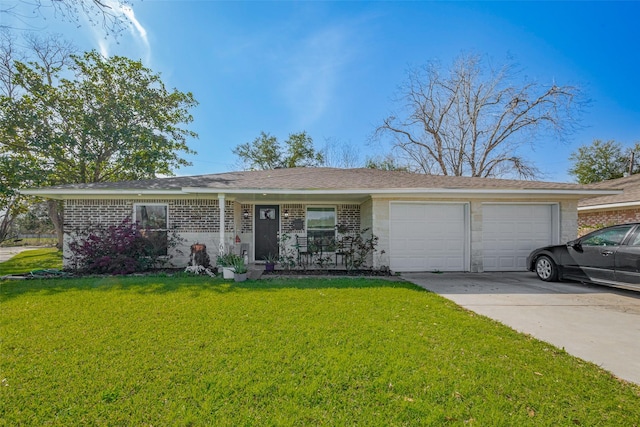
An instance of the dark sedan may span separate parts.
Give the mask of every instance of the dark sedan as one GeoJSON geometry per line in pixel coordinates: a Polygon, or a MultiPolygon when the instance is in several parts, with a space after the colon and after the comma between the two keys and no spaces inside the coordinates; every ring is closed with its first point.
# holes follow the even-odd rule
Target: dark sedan
{"type": "Polygon", "coordinates": [[[567,279],[632,289],[640,291],[640,223],[634,223],[607,227],[590,233],[578,239],[569,242],[565,245],[549,246],[534,250],[527,258],[527,268],[531,271],[535,271],[540,279],[547,281],[553,281],[567,279]]]}

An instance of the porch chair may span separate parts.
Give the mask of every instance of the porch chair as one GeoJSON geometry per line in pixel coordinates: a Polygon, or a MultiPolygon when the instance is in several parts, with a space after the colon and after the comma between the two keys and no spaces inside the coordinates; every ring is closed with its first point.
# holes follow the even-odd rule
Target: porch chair
{"type": "Polygon", "coordinates": [[[335,255],[335,259],[336,267],[338,264],[338,257],[341,256],[341,265],[347,265],[348,259],[351,254],[352,247],[353,243],[353,236],[343,236],[339,241],[336,250],[335,255]]]}
{"type": "Polygon", "coordinates": [[[295,246],[297,250],[297,259],[299,264],[302,264],[302,260],[304,259],[304,264],[307,265],[312,254],[308,246],[308,239],[306,236],[302,236],[296,235],[296,244],[295,246]]]}

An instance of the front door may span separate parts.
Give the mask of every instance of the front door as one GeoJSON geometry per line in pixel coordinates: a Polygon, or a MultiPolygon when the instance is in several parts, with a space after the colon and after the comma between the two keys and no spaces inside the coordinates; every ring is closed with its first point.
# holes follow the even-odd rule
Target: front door
{"type": "Polygon", "coordinates": [[[279,220],[279,206],[275,205],[255,205],[255,257],[256,261],[262,261],[266,256],[270,254],[274,256],[278,256],[278,242],[279,220]]]}

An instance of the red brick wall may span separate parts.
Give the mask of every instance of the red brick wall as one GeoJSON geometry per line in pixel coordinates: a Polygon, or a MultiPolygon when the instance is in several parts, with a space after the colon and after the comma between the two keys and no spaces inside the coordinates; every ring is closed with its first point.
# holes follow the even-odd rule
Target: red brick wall
{"type": "Polygon", "coordinates": [[[578,212],[578,224],[579,228],[600,228],[604,226],[633,222],[640,222],[640,208],[632,208],[628,209],[607,210],[592,212],[578,212]]]}

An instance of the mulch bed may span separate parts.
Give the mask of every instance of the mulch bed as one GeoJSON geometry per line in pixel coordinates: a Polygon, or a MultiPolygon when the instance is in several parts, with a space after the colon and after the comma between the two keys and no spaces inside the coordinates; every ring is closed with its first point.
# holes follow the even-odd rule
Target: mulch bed
{"type": "MultiPolygon", "coordinates": [[[[392,273],[388,270],[361,269],[357,270],[331,269],[277,269],[270,271],[263,270],[263,265],[252,265],[249,269],[250,271],[260,272],[259,276],[265,277],[307,277],[311,276],[320,277],[324,276],[339,277],[391,277],[392,273]]],[[[3,276],[2,279],[28,279],[41,278],[99,277],[112,276],[109,274],[101,274],[54,270],[44,270],[32,273],[19,274],[3,276]]],[[[184,268],[160,268],[147,271],[128,274],[127,276],[145,276],[163,274],[169,276],[173,276],[179,274],[184,273],[184,268]]],[[[213,272],[217,273],[217,268],[212,268],[213,272]]]]}
{"type": "Polygon", "coordinates": [[[367,277],[387,277],[392,275],[389,270],[372,270],[368,269],[362,270],[352,270],[328,269],[306,269],[304,270],[300,269],[282,270],[278,269],[271,271],[266,271],[262,272],[262,276],[349,276],[360,277],[358,276],[367,277]]]}

